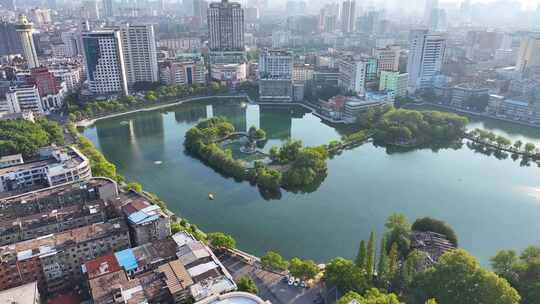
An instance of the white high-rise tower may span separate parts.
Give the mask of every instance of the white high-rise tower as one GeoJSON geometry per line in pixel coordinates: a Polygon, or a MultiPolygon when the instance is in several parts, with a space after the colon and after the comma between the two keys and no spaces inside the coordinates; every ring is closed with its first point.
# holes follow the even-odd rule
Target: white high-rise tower
{"type": "Polygon", "coordinates": [[[407,67],[409,78],[409,91],[414,92],[419,89],[427,88],[431,86],[434,76],[440,73],[443,64],[447,41],[445,36],[438,34],[431,34],[428,30],[422,29],[420,30],[411,30],[409,38],[409,51],[407,67]]]}
{"type": "Polygon", "coordinates": [[[24,56],[27,62],[29,68],[39,67],[39,63],[33,39],[33,26],[28,20],[26,16],[21,14],[19,18],[19,22],[16,27],[16,30],[20,38],[23,50],[24,56]]]}

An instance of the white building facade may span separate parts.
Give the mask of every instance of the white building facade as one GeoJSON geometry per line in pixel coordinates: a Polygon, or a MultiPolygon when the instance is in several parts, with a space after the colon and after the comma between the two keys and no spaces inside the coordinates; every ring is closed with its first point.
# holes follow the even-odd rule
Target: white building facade
{"type": "Polygon", "coordinates": [[[96,95],[121,94],[128,95],[127,75],[120,32],[115,30],[86,32],[82,33],[82,39],[88,84],[91,92],[96,95]]]}
{"type": "Polygon", "coordinates": [[[409,38],[409,51],[407,67],[409,76],[409,92],[412,93],[419,89],[423,89],[428,88],[432,85],[433,77],[440,73],[443,63],[446,49],[447,41],[445,36],[438,34],[432,34],[427,30],[421,29],[423,30],[411,30],[409,38]]]}

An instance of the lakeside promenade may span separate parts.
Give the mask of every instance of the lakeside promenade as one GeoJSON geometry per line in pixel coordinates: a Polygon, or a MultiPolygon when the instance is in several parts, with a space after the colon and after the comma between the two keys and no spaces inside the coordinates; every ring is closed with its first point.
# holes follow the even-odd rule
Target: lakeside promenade
{"type": "Polygon", "coordinates": [[[150,111],[176,106],[185,103],[196,101],[212,99],[245,99],[252,103],[254,103],[249,96],[244,94],[236,94],[232,95],[210,95],[191,97],[184,98],[173,102],[160,104],[153,106],[147,107],[143,107],[136,109],[114,113],[104,115],[95,117],[90,119],[84,119],[76,122],[75,125],[78,127],[88,127],[92,125],[97,121],[104,119],[123,116],[139,112],[150,111]]]}

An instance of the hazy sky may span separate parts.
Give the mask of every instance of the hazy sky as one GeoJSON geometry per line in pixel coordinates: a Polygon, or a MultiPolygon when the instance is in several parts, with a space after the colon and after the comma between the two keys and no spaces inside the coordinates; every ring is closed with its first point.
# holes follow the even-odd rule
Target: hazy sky
{"type": "MultiPolygon", "coordinates": [[[[423,3],[425,3],[425,0],[356,0],[357,5],[359,4],[362,6],[373,4],[377,6],[384,3],[402,3],[406,1],[422,7],[418,9],[423,9],[423,3]]],[[[513,2],[519,2],[524,8],[529,9],[536,9],[538,3],[540,3],[540,0],[471,0],[471,3],[486,3],[498,1],[513,2]]],[[[458,5],[464,0],[439,0],[439,4],[440,2],[443,7],[446,4],[450,4],[453,6],[458,5]]],[[[314,3],[319,4],[333,2],[341,2],[344,0],[303,0],[309,3],[314,3]]],[[[269,0],[270,5],[279,7],[287,2],[287,0],[269,0]]],[[[249,0],[235,0],[244,3],[249,2],[249,0]]]]}

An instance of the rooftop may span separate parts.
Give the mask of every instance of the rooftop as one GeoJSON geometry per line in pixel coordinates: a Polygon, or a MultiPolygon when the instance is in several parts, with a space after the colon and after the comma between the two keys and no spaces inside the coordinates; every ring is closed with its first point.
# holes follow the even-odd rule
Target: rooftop
{"type": "Polygon", "coordinates": [[[89,261],[82,265],[83,273],[87,273],[89,279],[93,279],[97,277],[111,273],[116,272],[122,269],[117,261],[116,256],[112,254],[108,254],[89,261]]]}
{"type": "Polygon", "coordinates": [[[257,304],[270,303],[263,300],[257,296],[250,293],[236,291],[220,295],[216,295],[208,298],[201,301],[197,302],[197,304],[257,304]]]}
{"type": "Polygon", "coordinates": [[[2,291],[0,291],[0,304],[12,304],[16,303],[27,304],[39,303],[39,295],[37,287],[37,282],[34,282],[23,285],[17,287],[2,291]]]}
{"type": "Polygon", "coordinates": [[[17,260],[23,260],[38,256],[56,253],[56,249],[61,246],[71,243],[77,244],[94,239],[98,239],[120,231],[127,232],[128,230],[126,223],[120,219],[116,219],[105,223],[98,223],[58,233],[48,235],[25,241],[20,242],[6,246],[0,247],[0,251],[4,254],[12,253],[17,255],[17,260]]]}
{"type": "Polygon", "coordinates": [[[8,174],[9,173],[29,170],[40,167],[59,165],[66,169],[74,168],[84,161],[86,161],[86,158],[74,148],[70,147],[48,147],[40,149],[40,154],[36,158],[22,164],[18,164],[13,166],[2,168],[0,170],[0,175],[8,174]]]}
{"type": "Polygon", "coordinates": [[[176,260],[163,265],[158,268],[158,271],[164,274],[166,279],[165,281],[167,287],[170,291],[172,295],[173,294],[180,291],[185,289],[190,286],[194,283],[188,272],[186,270],[183,264],[180,261],[176,260]]]}

